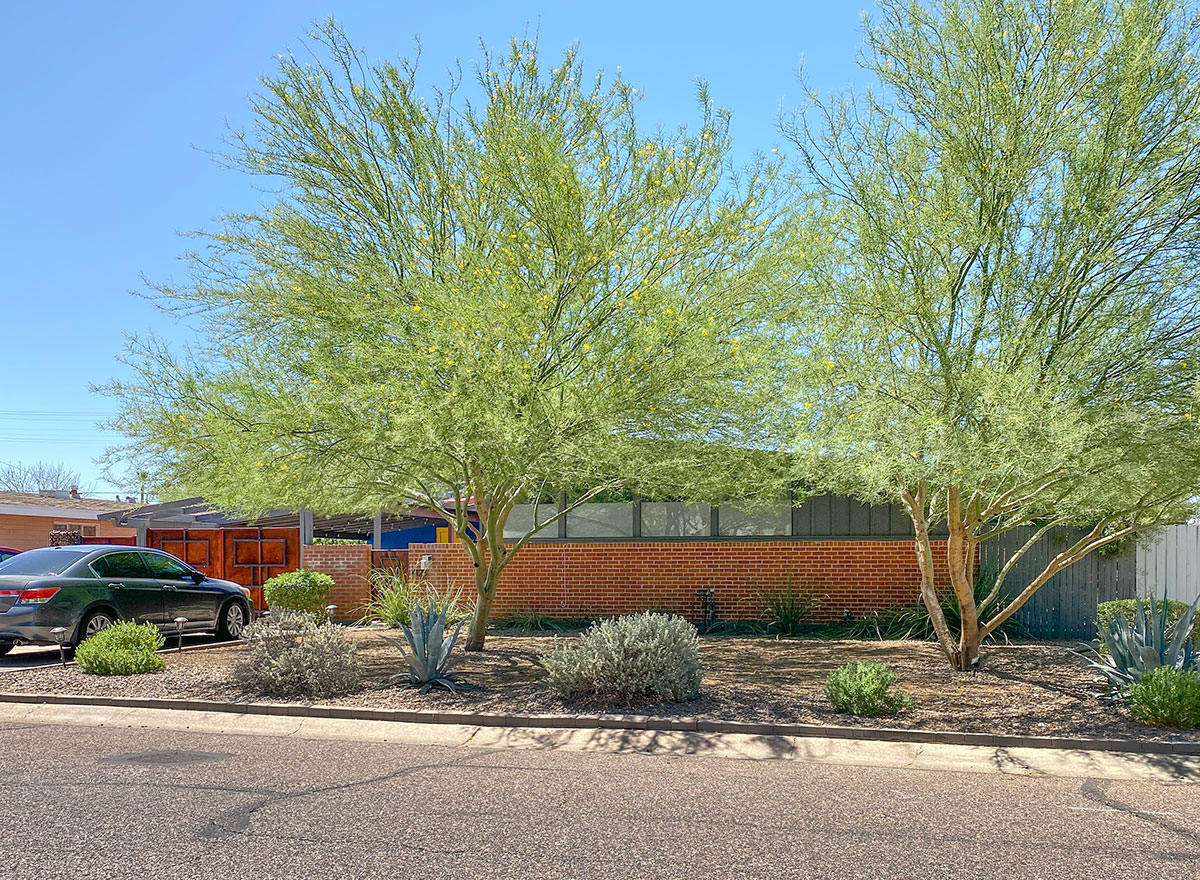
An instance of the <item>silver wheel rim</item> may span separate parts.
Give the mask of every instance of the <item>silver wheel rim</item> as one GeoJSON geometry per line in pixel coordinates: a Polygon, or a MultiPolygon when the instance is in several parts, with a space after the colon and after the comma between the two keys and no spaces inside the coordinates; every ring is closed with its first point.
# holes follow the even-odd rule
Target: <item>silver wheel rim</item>
{"type": "Polygon", "coordinates": [[[84,637],[86,639],[95,635],[112,624],[112,620],[104,614],[97,614],[90,618],[86,627],[84,637]]]}
{"type": "Polygon", "coordinates": [[[242,607],[236,603],[230,605],[226,612],[226,631],[231,637],[240,638],[245,624],[244,613],[242,607]]]}

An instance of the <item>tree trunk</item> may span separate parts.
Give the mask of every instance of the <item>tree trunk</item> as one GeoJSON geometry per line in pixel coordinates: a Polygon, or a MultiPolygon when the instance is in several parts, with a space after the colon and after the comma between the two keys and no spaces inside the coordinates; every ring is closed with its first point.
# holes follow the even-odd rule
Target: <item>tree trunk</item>
{"type": "Polygon", "coordinates": [[[974,543],[969,539],[957,487],[951,487],[947,494],[947,501],[949,538],[947,544],[947,565],[956,600],[960,609],[961,625],[957,655],[949,659],[958,671],[967,671],[978,654],[980,641],[980,630],[974,590],[973,566],[974,560],[974,543]]]}
{"type": "Polygon", "coordinates": [[[955,669],[961,668],[959,660],[959,649],[949,630],[939,600],[934,577],[932,548],[925,511],[926,489],[922,482],[915,495],[904,491],[903,499],[914,525],[915,539],[914,548],[916,552],[921,576],[920,596],[928,612],[941,649],[948,660],[955,669]]]}
{"type": "Polygon", "coordinates": [[[496,589],[499,572],[493,569],[489,559],[489,564],[475,566],[476,601],[475,612],[471,622],[464,648],[467,651],[484,651],[487,626],[496,589]]]}

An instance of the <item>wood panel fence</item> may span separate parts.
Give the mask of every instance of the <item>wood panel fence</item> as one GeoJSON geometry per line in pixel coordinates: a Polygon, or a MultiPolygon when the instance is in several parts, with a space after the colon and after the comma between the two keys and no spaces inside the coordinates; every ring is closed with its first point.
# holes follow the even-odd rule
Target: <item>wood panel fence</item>
{"type": "MultiPolygon", "coordinates": [[[[1035,637],[1092,640],[1096,634],[1096,606],[1101,602],[1138,596],[1136,575],[1137,561],[1133,548],[1129,547],[1114,555],[1097,551],[1052,577],[1015,615],[1035,637]]],[[[1016,595],[1042,571],[1052,558],[1085,533],[1077,529],[1064,529],[1044,535],[1012,569],[1006,578],[1005,592],[1008,597],[1016,595]]],[[[981,545],[980,568],[997,572],[1010,554],[1021,547],[1033,533],[1033,529],[1017,529],[981,545]]]]}
{"type": "Polygon", "coordinates": [[[1169,598],[1191,603],[1200,595],[1200,523],[1169,526],[1138,543],[1136,554],[1136,564],[1138,579],[1138,595],[1160,598],[1165,594],[1169,598]]]}

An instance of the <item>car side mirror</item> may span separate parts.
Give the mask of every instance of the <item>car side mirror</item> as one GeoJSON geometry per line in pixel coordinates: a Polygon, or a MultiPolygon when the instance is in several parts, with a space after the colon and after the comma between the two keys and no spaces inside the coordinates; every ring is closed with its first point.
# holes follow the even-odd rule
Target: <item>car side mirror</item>
{"type": "Polygon", "coordinates": [[[194,570],[189,573],[188,578],[192,580],[194,583],[198,584],[206,579],[206,574],[194,570]]]}

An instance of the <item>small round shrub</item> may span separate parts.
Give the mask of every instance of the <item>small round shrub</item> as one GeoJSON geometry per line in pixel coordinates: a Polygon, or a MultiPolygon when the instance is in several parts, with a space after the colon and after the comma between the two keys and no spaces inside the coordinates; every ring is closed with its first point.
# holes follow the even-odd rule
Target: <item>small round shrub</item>
{"type": "Polygon", "coordinates": [[[153,623],[139,624],[129,621],[122,621],[108,627],[80,644],[75,651],[75,664],[85,674],[108,675],[128,675],[155,672],[165,669],[165,662],[156,652],[164,647],[164,638],[153,623]]]}
{"type": "Polygon", "coordinates": [[[560,645],[543,660],[551,687],[565,698],[585,702],[625,706],[672,700],[679,701],[695,698],[699,690],[701,679],[697,632],[694,626],[678,615],[644,612],[596,622],[578,638],[560,645]]]}
{"type": "Polygon", "coordinates": [[[1190,729],[1200,727],[1200,670],[1182,670],[1171,667],[1158,667],[1143,676],[1140,681],[1130,686],[1126,699],[1131,715],[1146,724],[1171,728],[1190,729]]]}
{"type": "Polygon", "coordinates": [[[848,714],[870,716],[893,714],[911,707],[912,701],[904,692],[890,690],[895,682],[895,674],[887,665],[875,662],[858,662],[841,666],[829,675],[826,685],[826,694],[835,711],[848,714]]]}
{"type": "Polygon", "coordinates": [[[258,695],[281,697],[324,697],[356,691],[361,685],[361,670],[356,646],[349,637],[345,627],[319,620],[316,615],[305,612],[280,611],[247,626],[243,633],[246,655],[233,669],[234,681],[247,690],[258,695]]]}
{"type": "Polygon", "coordinates": [[[276,576],[266,581],[264,585],[264,598],[268,607],[273,610],[309,612],[315,614],[323,614],[325,608],[330,602],[330,594],[335,581],[325,573],[301,569],[276,576]]]}

